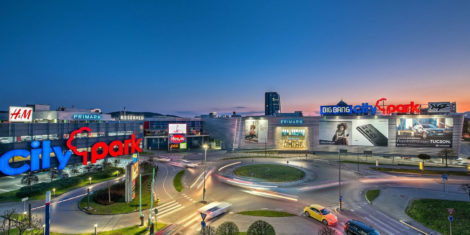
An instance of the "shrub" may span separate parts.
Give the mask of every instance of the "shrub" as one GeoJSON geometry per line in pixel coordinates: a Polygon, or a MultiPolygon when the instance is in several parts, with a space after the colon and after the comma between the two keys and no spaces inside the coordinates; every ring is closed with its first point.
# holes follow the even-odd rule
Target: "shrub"
{"type": "Polygon", "coordinates": [[[205,226],[205,227],[201,229],[200,234],[201,235],[215,235],[216,232],[214,227],[210,226],[205,226]]]}
{"type": "Polygon", "coordinates": [[[273,226],[266,222],[261,220],[257,220],[259,221],[256,221],[249,226],[247,233],[249,235],[275,235],[275,231],[273,227],[273,226]]]}
{"type": "Polygon", "coordinates": [[[422,160],[427,160],[431,158],[431,156],[427,154],[419,154],[417,157],[422,160]]]}
{"type": "Polygon", "coordinates": [[[216,231],[216,235],[238,235],[239,233],[239,229],[237,225],[235,223],[227,221],[218,226],[217,230],[216,231]]]}

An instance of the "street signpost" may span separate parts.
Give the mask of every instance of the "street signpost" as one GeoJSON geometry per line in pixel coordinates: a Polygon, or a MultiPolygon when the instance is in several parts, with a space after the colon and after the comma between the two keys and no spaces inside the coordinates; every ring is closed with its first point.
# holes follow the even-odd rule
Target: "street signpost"
{"type": "Polygon", "coordinates": [[[455,210],[453,209],[455,208],[447,208],[447,210],[449,214],[448,218],[450,227],[450,233],[448,234],[452,235],[452,223],[454,220],[453,214],[455,210]]]}
{"type": "Polygon", "coordinates": [[[446,174],[442,174],[442,177],[441,175],[444,187],[444,192],[446,192],[446,183],[448,179],[448,175],[446,174]]]}
{"type": "Polygon", "coordinates": [[[201,229],[202,229],[206,226],[205,219],[207,215],[207,214],[204,213],[200,213],[202,219],[201,224],[201,229]]]}

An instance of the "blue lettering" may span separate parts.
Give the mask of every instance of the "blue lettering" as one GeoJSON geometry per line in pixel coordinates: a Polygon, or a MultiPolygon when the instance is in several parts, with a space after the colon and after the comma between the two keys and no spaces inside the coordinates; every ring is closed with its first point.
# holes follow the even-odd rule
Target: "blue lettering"
{"type": "Polygon", "coordinates": [[[21,167],[15,168],[10,167],[9,163],[10,159],[16,156],[24,157],[25,158],[29,156],[30,152],[26,150],[11,150],[3,155],[0,159],[0,170],[3,174],[8,175],[18,175],[23,173],[29,170],[30,166],[27,164],[22,165],[21,167]]]}
{"type": "Polygon", "coordinates": [[[73,153],[69,150],[66,151],[65,154],[63,153],[61,148],[59,147],[55,147],[53,148],[56,156],[59,162],[58,170],[60,170],[64,169],[68,162],[72,154],[73,153]]]}
{"type": "Polygon", "coordinates": [[[40,146],[40,142],[38,141],[34,141],[31,143],[31,147],[33,148],[31,151],[31,171],[36,171],[40,169],[39,161],[41,152],[41,149],[36,149],[40,146]]]}
{"type": "Polygon", "coordinates": [[[42,156],[42,167],[43,169],[47,169],[50,168],[50,155],[52,151],[51,147],[50,146],[50,141],[43,141],[42,144],[43,148],[42,149],[43,151],[42,156]]]}

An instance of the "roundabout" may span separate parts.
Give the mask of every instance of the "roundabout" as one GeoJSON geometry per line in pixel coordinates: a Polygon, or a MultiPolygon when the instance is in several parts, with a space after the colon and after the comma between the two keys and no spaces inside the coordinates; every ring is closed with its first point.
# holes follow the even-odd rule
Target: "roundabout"
{"type": "Polygon", "coordinates": [[[296,181],[300,180],[304,178],[306,174],[304,171],[294,167],[284,165],[276,164],[254,164],[252,165],[247,165],[238,167],[233,170],[233,174],[240,177],[245,177],[255,179],[260,181],[269,182],[289,182],[296,181]]]}

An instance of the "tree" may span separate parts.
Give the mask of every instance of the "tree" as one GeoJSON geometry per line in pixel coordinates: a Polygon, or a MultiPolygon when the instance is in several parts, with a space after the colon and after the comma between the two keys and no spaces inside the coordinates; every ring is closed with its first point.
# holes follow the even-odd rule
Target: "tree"
{"type": "Polygon", "coordinates": [[[324,225],[320,231],[319,230],[318,235],[334,235],[335,233],[335,231],[333,229],[326,225],[324,225]]]}
{"type": "Polygon", "coordinates": [[[428,160],[432,157],[430,155],[426,154],[419,154],[417,157],[422,160],[428,160]]]}
{"type": "Polygon", "coordinates": [[[439,156],[441,156],[442,160],[443,162],[445,157],[445,167],[448,167],[448,157],[456,155],[455,154],[455,152],[451,149],[443,149],[439,152],[439,156]]]}
{"type": "Polygon", "coordinates": [[[273,227],[273,226],[266,222],[261,220],[257,220],[259,221],[256,221],[249,226],[247,233],[249,235],[275,235],[275,231],[273,227]]]}
{"type": "Polygon", "coordinates": [[[214,227],[210,226],[207,226],[203,227],[200,231],[200,235],[215,235],[216,233],[216,231],[214,227]]]}
{"type": "Polygon", "coordinates": [[[21,183],[30,187],[28,188],[31,190],[32,183],[33,184],[38,183],[39,180],[38,176],[34,175],[31,171],[21,179],[21,183]]]}
{"type": "Polygon", "coordinates": [[[16,213],[15,209],[10,209],[12,210],[7,210],[3,212],[2,219],[3,219],[2,224],[1,231],[2,229],[2,234],[10,234],[10,230],[12,227],[12,222],[16,213]]]}
{"type": "Polygon", "coordinates": [[[114,161],[115,167],[118,167],[118,165],[120,162],[120,160],[119,159],[115,159],[114,161]]]}
{"type": "Polygon", "coordinates": [[[237,235],[239,234],[239,230],[238,226],[234,223],[229,221],[227,221],[218,226],[217,230],[216,231],[216,235],[237,235]]]}
{"type": "Polygon", "coordinates": [[[36,216],[32,216],[30,224],[28,217],[26,217],[19,215],[21,216],[17,216],[17,218],[14,222],[15,227],[18,231],[18,234],[21,235],[26,234],[27,231],[29,232],[27,234],[40,234],[42,233],[41,226],[41,220],[39,220],[36,216]],[[36,231],[38,232],[33,232],[36,231]]]}

